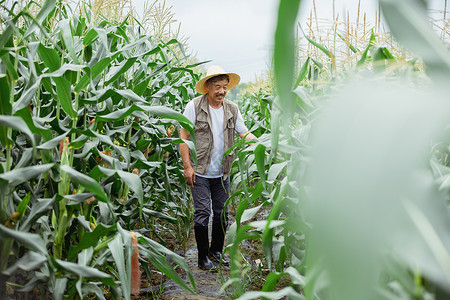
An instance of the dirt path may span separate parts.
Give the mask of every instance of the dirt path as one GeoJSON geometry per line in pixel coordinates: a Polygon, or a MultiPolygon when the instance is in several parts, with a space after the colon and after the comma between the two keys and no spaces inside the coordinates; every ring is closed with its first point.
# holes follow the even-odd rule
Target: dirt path
{"type": "MultiPolygon", "coordinates": [[[[190,237],[187,243],[187,249],[185,253],[182,251],[176,251],[176,253],[184,257],[194,277],[198,292],[195,296],[182,288],[172,280],[167,280],[158,285],[148,288],[143,288],[140,299],[160,299],[164,300],[197,299],[232,299],[231,295],[224,293],[219,293],[223,283],[227,281],[230,277],[229,267],[223,267],[221,274],[217,272],[209,272],[199,269],[197,265],[198,256],[193,228],[192,226],[190,237]],[[146,298],[151,295],[154,296],[150,298],[146,298]],[[142,297],[143,295],[147,295],[147,297],[142,297]]],[[[243,241],[242,246],[247,254],[247,260],[252,261],[257,258],[259,261],[264,255],[261,247],[253,245],[247,241],[243,241]]],[[[266,219],[269,209],[265,209],[257,214],[259,219],[266,219]]],[[[258,280],[249,284],[255,284],[254,288],[258,289],[263,287],[258,285],[258,280]]],[[[211,241],[211,229],[212,225],[210,221],[209,228],[209,238],[211,241]]],[[[234,220],[234,214],[230,214],[230,225],[234,220]]],[[[183,278],[186,282],[190,282],[186,274],[183,278]]],[[[228,293],[233,292],[229,286],[228,293]]],[[[257,265],[253,266],[257,269],[257,265]]]]}
{"type": "MultiPolygon", "coordinates": [[[[198,294],[194,295],[187,291],[171,280],[164,283],[164,290],[161,295],[160,299],[165,300],[200,299],[229,299],[225,294],[218,294],[222,286],[221,275],[217,272],[209,272],[198,268],[198,253],[195,240],[194,232],[191,232],[190,238],[188,242],[188,250],[184,253],[177,253],[185,258],[188,265],[194,277],[198,292],[198,294]]],[[[228,269],[222,268],[222,276],[225,281],[229,278],[228,273],[228,269]]],[[[212,225],[210,221],[209,228],[209,238],[211,241],[211,227],[212,225]]],[[[184,275],[184,281],[189,282],[187,275],[184,275]]]]}
{"type": "MultiPolygon", "coordinates": [[[[197,265],[197,250],[195,246],[187,250],[184,256],[191,271],[193,273],[198,291],[198,295],[193,295],[179,286],[171,280],[166,282],[164,291],[162,294],[161,299],[165,300],[180,299],[228,299],[223,295],[219,295],[219,292],[222,285],[219,273],[215,272],[210,272],[199,269],[197,265]]],[[[185,278],[188,282],[187,274],[185,278]]]]}

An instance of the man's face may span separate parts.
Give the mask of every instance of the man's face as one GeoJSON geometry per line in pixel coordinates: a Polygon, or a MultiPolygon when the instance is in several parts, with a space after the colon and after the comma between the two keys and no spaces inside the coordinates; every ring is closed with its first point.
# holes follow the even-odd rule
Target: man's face
{"type": "Polygon", "coordinates": [[[225,97],[227,93],[228,87],[228,80],[224,79],[219,81],[213,82],[208,85],[208,98],[216,102],[222,102],[225,97]]]}

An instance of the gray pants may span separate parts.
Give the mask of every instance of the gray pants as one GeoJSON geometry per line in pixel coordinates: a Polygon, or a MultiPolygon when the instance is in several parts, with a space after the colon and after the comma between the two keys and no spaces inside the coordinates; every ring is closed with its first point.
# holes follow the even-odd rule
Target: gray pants
{"type": "Polygon", "coordinates": [[[211,204],[212,202],[213,218],[213,223],[221,223],[226,226],[228,219],[228,211],[226,206],[224,210],[224,205],[229,196],[230,186],[230,181],[229,176],[224,182],[222,177],[218,178],[207,178],[196,176],[196,180],[194,186],[191,190],[194,202],[194,226],[208,226],[209,220],[211,213],[211,204]]]}

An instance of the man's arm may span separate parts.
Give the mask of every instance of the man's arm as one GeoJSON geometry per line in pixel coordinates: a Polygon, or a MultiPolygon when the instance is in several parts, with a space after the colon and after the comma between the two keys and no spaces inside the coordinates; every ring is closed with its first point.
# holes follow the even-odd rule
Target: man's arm
{"type": "Polygon", "coordinates": [[[250,132],[249,131],[244,122],[242,115],[238,109],[237,119],[236,117],[235,132],[242,138],[246,137],[245,138],[245,141],[254,140],[258,140],[256,136],[255,136],[250,132]],[[238,133],[241,132],[243,133],[238,133]]]}
{"type": "Polygon", "coordinates": [[[258,140],[256,136],[254,136],[251,132],[247,131],[243,133],[238,133],[238,135],[242,138],[246,137],[245,138],[245,141],[254,140],[258,140]]]}
{"type": "MultiPolygon", "coordinates": [[[[242,139],[245,135],[245,141],[254,140],[260,141],[259,140],[259,139],[251,133],[248,131],[244,133],[238,133],[238,134],[242,139]],[[247,134],[248,132],[248,136],[247,134]]],[[[282,155],[278,152],[276,153],[280,156],[282,155]]]]}
{"type": "MultiPolygon", "coordinates": [[[[191,164],[190,159],[190,151],[188,146],[186,143],[182,143],[181,145],[180,143],[180,151],[183,163],[184,169],[184,176],[186,180],[188,185],[192,187],[194,186],[195,178],[195,172],[191,164]]],[[[181,128],[180,131],[180,138],[184,140],[190,140],[190,132],[183,128],[181,128]]]]}

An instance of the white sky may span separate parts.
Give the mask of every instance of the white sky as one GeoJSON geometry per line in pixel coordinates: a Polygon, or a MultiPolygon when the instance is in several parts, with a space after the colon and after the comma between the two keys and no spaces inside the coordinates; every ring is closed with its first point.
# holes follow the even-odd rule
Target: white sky
{"type": "MultiPolygon", "coordinates": [[[[181,36],[189,37],[188,42],[190,49],[200,61],[213,60],[204,66],[214,65],[221,65],[226,71],[238,73],[241,77],[241,82],[251,82],[258,75],[269,68],[279,0],[230,0],[226,1],[216,0],[166,0],[166,5],[171,6],[176,18],[181,24],[181,36]]],[[[350,15],[350,20],[355,19],[359,0],[335,0],[336,12],[342,15],[348,11],[350,15]]],[[[333,0],[316,0],[316,6],[318,17],[331,18],[333,10],[333,0]]],[[[378,6],[378,0],[361,0],[361,12],[366,12],[374,16],[378,6]]],[[[302,2],[300,20],[305,20],[312,8],[312,0],[302,2]]],[[[443,9],[445,0],[430,0],[431,7],[443,9]]],[[[142,12],[144,0],[133,0],[135,7],[142,12]]]]}
{"type": "Polygon", "coordinates": [[[214,0],[197,0],[193,1],[173,0],[166,0],[167,4],[172,5],[176,20],[181,21],[181,31],[182,35],[189,37],[188,43],[191,49],[200,61],[213,60],[204,66],[221,65],[226,71],[238,73],[241,77],[241,82],[248,82],[255,79],[255,74],[258,74],[269,67],[271,47],[277,14],[278,0],[230,0],[226,1],[214,0]]]}

